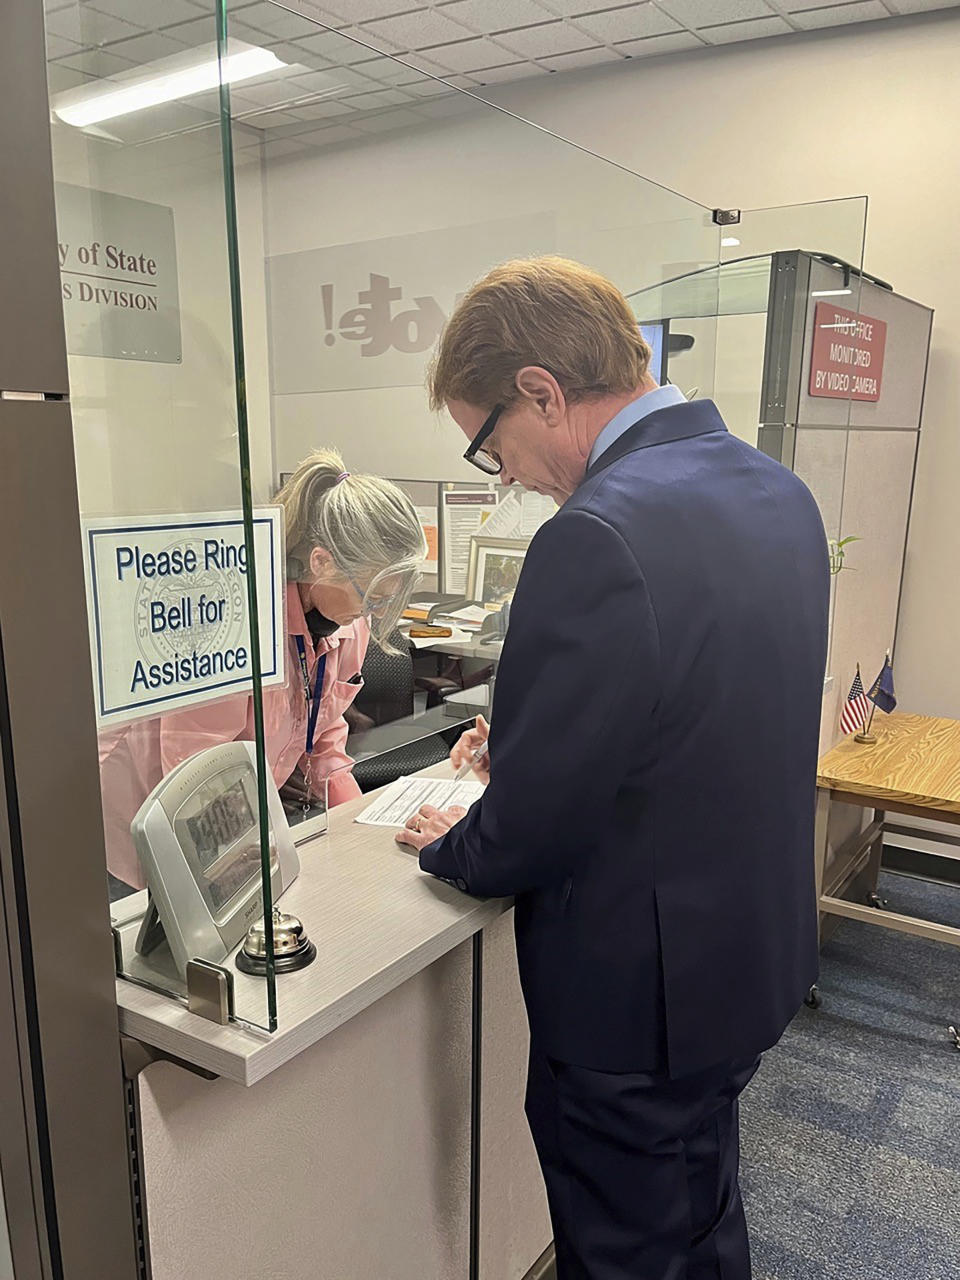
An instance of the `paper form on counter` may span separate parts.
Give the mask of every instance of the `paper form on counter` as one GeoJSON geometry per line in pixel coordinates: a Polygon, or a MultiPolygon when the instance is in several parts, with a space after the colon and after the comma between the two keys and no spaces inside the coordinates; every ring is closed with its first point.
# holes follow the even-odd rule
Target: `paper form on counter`
{"type": "Polygon", "coordinates": [[[440,810],[456,805],[467,808],[483,794],[484,784],[475,780],[442,779],[419,777],[401,777],[391,784],[371,805],[355,818],[356,823],[399,828],[426,803],[440,810]]]}

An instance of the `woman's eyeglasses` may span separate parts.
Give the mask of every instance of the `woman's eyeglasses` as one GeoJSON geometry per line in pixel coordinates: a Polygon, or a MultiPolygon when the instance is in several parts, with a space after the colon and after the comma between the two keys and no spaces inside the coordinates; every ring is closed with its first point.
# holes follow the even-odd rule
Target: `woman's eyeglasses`
{"type": "Polygon", "coordinates": [[[503,463],[499,455],[493,450],[482,447],[492,433],[504,409],[504,405],[497,405],[492,410],[471,442],[463,458],[488,475],[496,475],[502,473],[503,463]]]}

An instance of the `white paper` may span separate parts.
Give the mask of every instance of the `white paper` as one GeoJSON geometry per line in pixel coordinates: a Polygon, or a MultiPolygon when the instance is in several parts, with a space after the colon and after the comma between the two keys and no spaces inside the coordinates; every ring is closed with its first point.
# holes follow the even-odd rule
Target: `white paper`
{"type": "Polygon", "coordinates": [[[479,630],[490,612],[481,605],[468,605],[446,613],[438,613],[434,615],[433,623],[441,625],[446,624],[452,624],[469,631],[475,632],[479,630]]]}
{"type": "Polygon", "coordinates": [[[438,809],[446,809],[456,804],[468,809],[483,793],[485,785],[478,781],[467,779],[459,782],[454,779],[441,779],[418,777],[401,777],[393,783],[366,809],[354,819],[360,824],[394,827],[401,827],[423,805],[428,804],[438,809]]]}
{"type": "Polygon", "coordinates": [[[554,515],[558,509],[556,504],[552,498],[530,491],[524,491],[520,501],[519,537],[531,539],[542,525],[554,515]]]}
{"type": "Polygon", "coordinates": [[[481,530],[487,517],[494,512],[497,502],[495,491],[488,489],[446,491],[442,494],[443,590],[448,593],[465,592],[469,562],[471,538],[481,530]]]}
{"type": "Polygon", "coordinates": [[[518,537],[520,532],[522,511],[521,500],[517,493],[509,491],[496,509],[483,524],[482,537],[513,538],[518,537]]]}

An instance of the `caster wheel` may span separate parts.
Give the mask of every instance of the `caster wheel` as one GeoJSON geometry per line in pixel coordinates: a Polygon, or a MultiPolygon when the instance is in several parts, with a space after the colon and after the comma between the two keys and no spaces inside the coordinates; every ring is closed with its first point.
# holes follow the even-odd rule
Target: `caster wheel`
{"type": "Polygon", "coordinates": [[[813,985],[804,1001],[807,1007],[813,1009],[819,1009],[822,1005],[822,998],[816,985],[813,985]]]}
{"type": "Polygon", "coordinates": [[[888,905],[888,901],[875,892],[872,892],[867,895],[866,901],[868,906],[877,910],[885,910],[888,905]]]}

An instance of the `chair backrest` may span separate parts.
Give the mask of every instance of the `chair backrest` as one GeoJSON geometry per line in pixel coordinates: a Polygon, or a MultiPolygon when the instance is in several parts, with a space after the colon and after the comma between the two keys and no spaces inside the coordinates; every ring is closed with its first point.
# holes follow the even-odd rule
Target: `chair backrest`
{"type": "Polygon", "coordinates": [[[397,629],[390,635],[390,642],[399,652],[392,654],[386,653],[371,639],[362,668],[364,685],[353,704],[357,711],[379,725],[414,713],[414,687],[412,654],[409,639],[397,629]]]}

